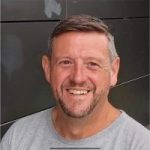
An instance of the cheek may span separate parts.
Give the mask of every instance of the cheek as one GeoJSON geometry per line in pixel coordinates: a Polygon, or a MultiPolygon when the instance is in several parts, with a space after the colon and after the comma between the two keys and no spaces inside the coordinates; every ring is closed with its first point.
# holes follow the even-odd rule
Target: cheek
{"type": "Polygon", "coordinates": [[[103,73],[102,71],[101,73],[97,73],[96,75],[96,73],[94,74],[90,77],[89,78],[90,81],[95,85],[96,89],[102,89],[106,87],[109,87],[110,85],[110,74],[107,72],[103,73]]]}
{"type": "Polygon", "coordinates": [[[64,82],[68,77],[68,73],[64,71],[58,70],[54,70],[51,74],[51,85],[55,90],[60,91],[61,89],[61,87],[64,82]]]}

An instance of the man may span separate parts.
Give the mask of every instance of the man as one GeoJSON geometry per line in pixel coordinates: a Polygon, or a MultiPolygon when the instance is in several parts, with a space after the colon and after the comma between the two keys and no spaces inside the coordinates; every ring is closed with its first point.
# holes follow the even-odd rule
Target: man
{"type": "Polygon", "coordinates": [[[88,149],[95,150],[93,149],[114,150],[149,150],[149,145],[150,135],[148,130],[131,118],[123,111],[112,106],[108,100],[108,96],[110,88],[116,85],[120,60],[117,54],[114,43],[113,36],[109,33],[108,28],[101,20],[87,15],[79,15],[75,16],[72,16],[64,20],[57,25],[52,34],[49,43],[49,50],[47,55],[43,56],[42,60],[42,64],[46,79],[51,86],[57,103],[57,106],[21,119],[14,124],[9,130],[4,137],[1,144],[3,150],[28,150],[71,149],[71,150],[78,149],[88,149]]]}

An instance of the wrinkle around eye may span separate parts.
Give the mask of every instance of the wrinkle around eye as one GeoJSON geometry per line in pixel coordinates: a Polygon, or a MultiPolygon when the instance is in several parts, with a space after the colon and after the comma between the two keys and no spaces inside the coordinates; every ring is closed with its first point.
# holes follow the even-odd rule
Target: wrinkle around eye
{"type": "Polygon", "coordinates": [[[88,63],[87,66],[88,69],[93,70],[97,70],[101,69],[100,65],[99,65],[95,63],[88,63]]]}
{"type": "Polygon", "coordinates": [[[87,63],[87,68],[93,71],[107,70],[109,70],[109,66],[102,64],[104,65],[94,62],[89,62],[91,63],[87,63]]]}

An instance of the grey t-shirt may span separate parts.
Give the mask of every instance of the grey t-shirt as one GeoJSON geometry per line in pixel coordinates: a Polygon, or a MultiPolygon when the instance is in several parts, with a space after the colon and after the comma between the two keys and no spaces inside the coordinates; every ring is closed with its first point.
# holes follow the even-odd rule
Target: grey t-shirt
{"type": "Polygon", "coordinates": [[[90,137],[78,140],[67,140],[60,136],[54,128],[52,121],[51,114],[52,109],[49,109],[23,118],[12,125],[8,131],[4,136],[1,142],[1,149],[4,150],[84,150],[82,149],[89,150],[150,150],[150,133],[148,129],[147,129],[130,117],[124,112],[110,125],[102,131],[90,137]]]}

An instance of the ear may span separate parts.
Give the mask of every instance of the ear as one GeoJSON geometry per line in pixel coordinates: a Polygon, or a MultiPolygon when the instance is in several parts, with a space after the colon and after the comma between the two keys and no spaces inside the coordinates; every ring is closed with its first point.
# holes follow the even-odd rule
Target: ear
{"type": "Polygon", "coordinates": [[[110,86],[112,87],[116,85],[117,81],[118,75],[120,64],[120,58],[118,57],[114,60],[113,61],[111,65],[111,84],[110,82],[111,85],[110,86]]]}
{"type": "Polygon", "coordinates": [[[51,70],[50,65],[50,58],[48,56],[44,55],[42,58],[42,66],[45,76],[46,80],[50,83],[50,68],[51,70]]]}

